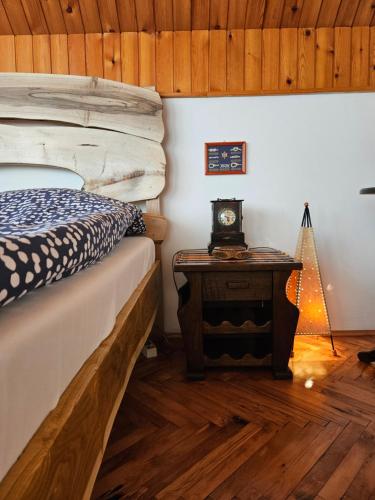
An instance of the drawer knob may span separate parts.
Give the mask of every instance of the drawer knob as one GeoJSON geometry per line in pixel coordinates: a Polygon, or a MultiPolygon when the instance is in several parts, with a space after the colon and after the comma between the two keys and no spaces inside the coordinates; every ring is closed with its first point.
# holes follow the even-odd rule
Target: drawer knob
{"type": "Polygon", "coordinates": [[[228,281],[226,282],[227,288],[232,289],[245,289],[249,288],[249,282],[247,281],[241,280],[243,281],[228,281]]]}

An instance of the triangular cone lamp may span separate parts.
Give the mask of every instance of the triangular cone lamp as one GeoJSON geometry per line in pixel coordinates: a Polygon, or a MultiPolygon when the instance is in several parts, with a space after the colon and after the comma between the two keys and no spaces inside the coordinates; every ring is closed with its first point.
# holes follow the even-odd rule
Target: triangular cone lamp
{"type": "Polygon", "coordinates": [[[316,248],[308,203],[305,203],[305,208],[297,244],[295,258],[303,263],[303,269],[299,271],[293,271],[287,285],[287,293],[288,299],[298,307],[300,312],[299,318],[296,330],[296,335],[309,335],[330,336],[333,354],[337,355],[335,348],[327,310],[320,272],[316,248]]]}

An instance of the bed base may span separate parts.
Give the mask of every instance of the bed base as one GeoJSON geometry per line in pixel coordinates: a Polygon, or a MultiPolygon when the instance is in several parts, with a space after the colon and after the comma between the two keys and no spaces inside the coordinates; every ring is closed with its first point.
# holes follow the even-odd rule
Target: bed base
{"type": "Polygon", "coordinates": [[[34,500],[47,499],[75,500],[89,499],[103,456],[112,426],[135,363],[140,352],[151,331],[159,308],[161,280],[159,260],[157,261],[142,281],[118,315],[114,329],[85,363],[62,395],[57,406],[45,419],[21,455],[0,484],[0,499],[34,500]]]}

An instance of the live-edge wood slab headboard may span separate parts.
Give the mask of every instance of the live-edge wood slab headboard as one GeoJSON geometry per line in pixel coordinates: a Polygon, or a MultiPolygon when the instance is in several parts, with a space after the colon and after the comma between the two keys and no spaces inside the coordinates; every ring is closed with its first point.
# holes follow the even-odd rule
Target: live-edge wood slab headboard
{"type": "Polygon", "coordinates": [[[165,156],[161,144],[164,134],[161,99],[158,93],[152,90],[98,78],[77,76],[11,73],[0,73],[0,164],[53,166],[72,170],[84,178],[84,189],[125,201],[137,201],[157,198],[165,186],[165,156]]]}

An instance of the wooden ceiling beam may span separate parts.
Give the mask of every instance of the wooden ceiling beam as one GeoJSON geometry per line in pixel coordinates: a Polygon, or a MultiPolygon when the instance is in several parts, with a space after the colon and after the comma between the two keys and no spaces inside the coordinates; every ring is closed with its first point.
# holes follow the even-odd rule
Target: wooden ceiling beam
{"type": "Polygon", "coordinates": [[[40,0],[44,15],[47,25],[49,33],[54,34],[63,34],[67,33],[67,31],[61,7],[59,0],[40,0]]]}
{"type": "Polygon", "coordinates": [[[355,18],[358,8],[359,4],[359,0],[342,0],[340,6],[335,22],[335,26],[340,27],[351,27],[355,18]]]}
{"type": "Polygon", "coordinates": [[[227,29],[228,17],[229,0],[211,0],[210,5],[210,21],[209,25],[210,29],[227,29]]]}
{"type": "Polygon", "coordinates": [[[264,19],[266,0],[249,0],[248,2],[245,25],[246,29],[258,29],[262,28],[264,19]]]}
{"type": "Polygon", "coordinates": [[[151,32],[155,31],[155,26],[154,7],[153,0],[135,0],[136,13],[136,17],[137,21],[138,31],[151,32]]]}
{"type": "Polygon", "coordinates": [[[85,32],[83,24],[82,19],[80,8],[78,0],[60,0],[60,4],[66,27],[68,34],[84,33],[85,32]]]}
{"type": "Polygon", "coordinates": [[[333,27],[335,24],[336,18],[341,4],[341,0],[323,0],[321,7],[319,16],[317,24],[317,27],[333,27]]]}
{"type": "Polygon", "coordinates": [[[322,3],[322,0],[306,0],[303,5],[301,15],[299,22],[299,27],[314,28],[317,24],[318,19],[322,3]]]}
{"type": "Polygon", "coordinates": [[[304,3],[308,2],[310,0],[303,1],[305,0],[285,0],[285,4],[281,22],[281,28],[294,28],[298,27],[301,16],[304,3]]]}
{"type": "Polygon", "coordinates": [[[283,13],[284,8],[285,0],[267,0],[264,18],[263,28],[279,28],[281,24],[283,13]]]}
{"type": "Polygon", "coordinates": [[[156,31],[173,31],[173,0],[154,0],[154,5],[155,23],[156,31]]]}
{"type": "Polygon", "coordinates": [[[210,22],[210,0],[192,0],[192,30],[208,30],[210,22]]]}
{"type": "Polygon", "coordinates": [[[98,4],[100,18],[103,32],[120,32],[119,18],[117,11],[116,0],[97,0],[98,4]]]}
{"type": "Polygon", "coordinates": [[[192,26],[191,15],[192,6],[191,4],[191,0],[173,0],[173,11],[174,31],[190,31],[192,26]]]}
{"type": "Polygon", "coordinates": [[[102,31],[102,29],[97,0],[79,0],[80,9],[82,17],[82,20],[84,27],[86,33],[97,33],[102,31]]]}
{"type": "Polygon", "coordinates": [[[369,26],[374,15],[375,11],[375,4],[374,0],[361,0],[355,17],[353,22],[353,26],[369,26]]]}
{"type": "Polygon", "coordinates": [[[0,0],[0,31],[1,35],[12,35],[13,31],[6,12],[3,5],[0,0]]]}
{"type": "Polygon", "coordinates": [[[366,26],[375,26],[375,0],[0,0],[0,35],[105,33],[118,32],[146,32],[150,33],[162,31],[218,30],[288,28],[308,28],[366,26]]]}
{"type": "Polygon", "coordinates": [[[122,32],[134,32],[138,31],[138,29],[136,17],[136,13],[135,0],[117,0],[117,12],[118,12],[120,28],[122,32]]]}
{"type": "Polygon", "coordinates": [[[32,34],[47,34],[49,33],[47,25],[42,8],[38,0],[21,0],[29,27],[32,34]]]}
{"type": "Polygon", "coordinates": [[[248,0],[229,0],[228,13],[227,30],[237,29],[242,29],[245,27],[248,2],[248,0]]]}
{"type": "MultiPolygon", "coordinates": [[[[21,1],[22,0],[2,0],[2,4],[5,10],[8,20],[15,35],[30,34],[31,33],[25,14],[21,1]]],[[[6,34],[2,30],[0,34],[6,34]]]]}

